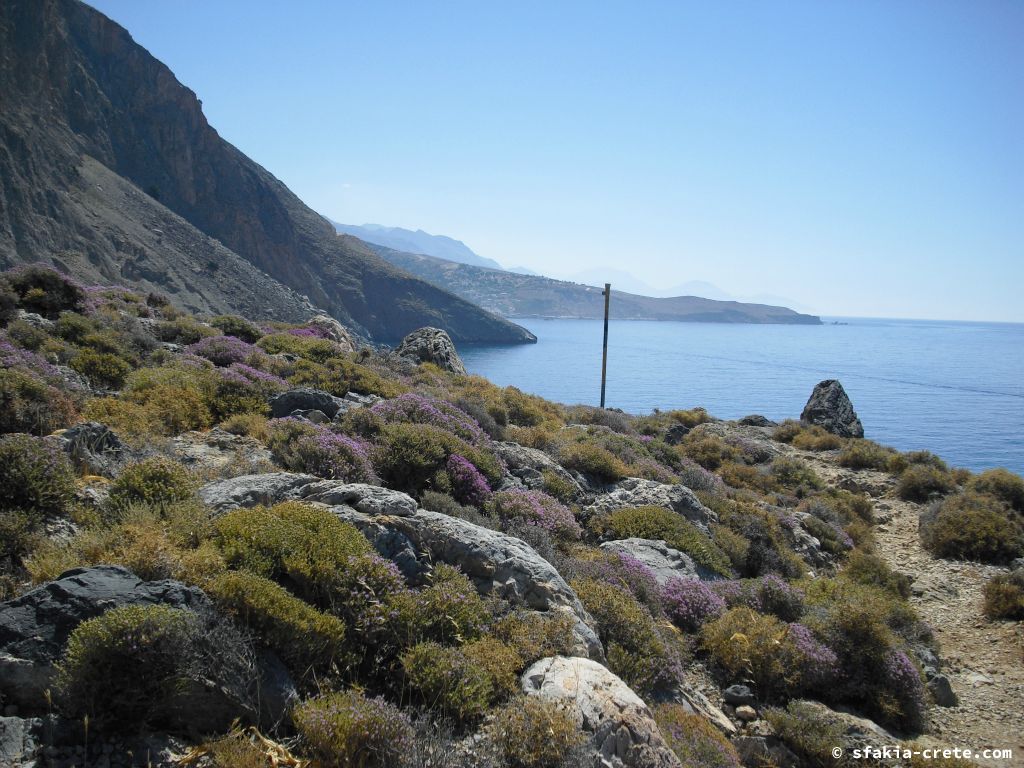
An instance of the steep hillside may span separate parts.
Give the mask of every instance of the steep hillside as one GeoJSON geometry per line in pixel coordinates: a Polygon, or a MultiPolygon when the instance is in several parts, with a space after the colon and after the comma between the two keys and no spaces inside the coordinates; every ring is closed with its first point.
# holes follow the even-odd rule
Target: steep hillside
{"type": "Polygon", "coordinates": [[[501,265],[495,261],[478,255],[462,242],[443,235],[433,235],[422,230],[414,231],[398,227],[387,227],[373,224],[357,225],[349,225],[331,221],[340,234],[350,234],[369,243],[380,245],[400,251],[427,255],[476,266],[497,269],[501,269],[501,265]]]}
{"type": "Polygon", "coordinates": [[[219,308],[239,295],[239,310],[247,308],[278,317],[294,317],[303,300],[286,292],[279,298],[280,282],[354,328],[378,340],[395,340],[420,325],[440,325],[461,341],[517,342],[534,340],[528,332],[385,263],[356,238],[338,237],[328,222],[306,206],[276,178],[221,138],[206,120],[195,94],[180,84],[169,69],[134,42],[124,29],[78,0],[6,0],[0,6],[0,215],[0,265],[42,261],[62,264],[84,279],[160,287],[190,309],[219,308]],[[131,184],[153,201],[126,207],[122,204],[131,184]],[[176,241],[158,234],[186,223],[191,228],[176,241]],[[195,280],[196,274],[224,271],[218,280],[195,280]],[[97,180],[107,171],[114,174],[105,185],[97,180]]]}
{"type": "MultiPolygon", "coordinates": [[[[373,246],[375,251],[392,264],[448,290],[493,312],[509,317],[599,318],[603,316],[603,300],[600,288],[538,276],[481,268],[418,254],[400,252],[381,246],[373,246]]],[[[798,313],[784,307],[728,301],[720,301],[691,296],[660,298],[642,296],[616,291],[613,283],[612,318],[619,319],[668,320],[694,322],[809,324],[821,324],[819,317],[798,313]]]]}

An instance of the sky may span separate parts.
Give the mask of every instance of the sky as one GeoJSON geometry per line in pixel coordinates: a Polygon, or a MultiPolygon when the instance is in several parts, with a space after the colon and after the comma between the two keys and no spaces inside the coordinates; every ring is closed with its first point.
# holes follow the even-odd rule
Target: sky
{"type": "Polygon", "coordinates": [[[1024,322],[1024,3],[1017,0],[819,0],[688,2],[340,2],[336,0],[93,0],[91,4],[121,24],[202,100],[206,116],[221,135],[281,179],[312,208],[336,221],[407,227],[458,238],[484,257],[558,277],[588,270],[624,270],[659,289],[701,279],[737,296],[777,296],[827,316],[897,317],[1024,322]]]}

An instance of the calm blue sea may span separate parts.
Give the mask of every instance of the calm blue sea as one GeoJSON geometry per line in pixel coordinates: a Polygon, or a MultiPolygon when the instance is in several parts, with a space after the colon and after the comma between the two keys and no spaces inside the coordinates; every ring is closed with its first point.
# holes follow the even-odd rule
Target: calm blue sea
{"type": "MultiPolygon", "coordinates": [[[[976,471],[1001,465],[1024,475],[1024,324],[827,318],[824,326],[738,325],[615,320],[610,324],[607,405],[633,413],[702,406],[717,417],[731,419],[757,412],[775,420],[798,417],[814,385],[822,379],[838,378],[848,392],[870,438],[902,450],[929,449],[953,464],[976,471]]],[[[461,348],[460,352],[468,369],[501,385],[510,385],[563,403],[599,403],[602,323],[596,320],[515,320],[538,335],[537,345],[461,348]]]]}

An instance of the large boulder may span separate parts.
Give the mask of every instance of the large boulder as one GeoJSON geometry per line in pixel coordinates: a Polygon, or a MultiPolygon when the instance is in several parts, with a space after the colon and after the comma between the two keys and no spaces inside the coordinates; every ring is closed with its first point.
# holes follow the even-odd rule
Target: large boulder
{"type": "Polygon", "coordinates": [[[316,315],[305,322],[305,326],[316,330],[324,337],[334,342],[340,346],[343,353],[350,353],[356,351],[357,345],[350,332],[337,320],[327,315],[316,315]]]}
{"type": "Polygon", "coordinates": [[[829,432],[842,437],[862,438],[864,434],[863,427],[846,392],[838,380],[825,380],[816,385],[800,417],[802,422],[820,426],[829,432]]]}
{"type": "Polygon", "coordinates": [[[271,417],[276,418],[284,418],[297,413],[302,414],[309,411],[319,411],[326,415],[328,419],[333,419],[339,411],[348,407],[344,400],[321,390],[307,387],[299,387],[276,395],[270,399],[271,417]]]}
{"type": "Polygon", "coordinates": [[[522,540],[457,518],[418,508],[415,500],[404,493],[372,485],[318,479],[307,475],[273,474],[244,476],[212,483],[199,490],[200,497],[219,514],[237,507],[271,504],[286,500],[302,500],[327,505],[336,516],[359,527],[381,555],[394,561],[406,578],[415,583],[424,579],[432,563],[447,563],[459,567],[483,594],[494,594],[515,604],[542,611],[553,610],[570,611],[577,620],[578,652],[600,658],[603,653],[600,643],[589,624],[591,620],[575,593],[553,566],[522,540]]]}
{"type": "Polygon", "coordinates": [[[689,555],[669,546],[665,541],[639,538],[629,538],[605,542],[599,546],[603,550],[632,557],[650,568],[659,584],[665,585],[672,579],[693,579],[714,580],[721,579],[719,575],[697,565],[689,555]]]}
{"type": "Polygon", "coordinates": [[[9,766],[13,768],[30,768],[36,765],[35,757],[40,746],[40,734],[42,723],[40,719],[24,719],[17,717],[0,717],[0,766],[9,766]]]}
{"type": "Polygon", "coordinates": [[[195,431],[186,432],[172,439],[171,446],[176,459],[191,469],[217,474],[227,468],[253,473],[272,467],[272,453],[258,441],[250,437],[233,434],[216,427],[205,432],[195,431]]]}
{"type": "MultiPolygon", "coordinates": [[[[120,566],[101,565],[96,567],[74,569],[16,599],[0,604],[0,698],[30,714],[43,714],[47,711],[46,691],[52,688],[57,663],[72,632],[83,621],[96,617],[113,608],[130,605],[162,605],[195,612],[213,628],[216,620],[209,600],[201,590],[170,580],[146,582],[120,566]]],[[[254,719],[257,715],[251,698],[258,673],[247,676],[244,653],[237,657],[224,648],[224,657],[219,661],[220,679],[213,680],[203,676],[192,677],[181,689],[173,715],[183,729],[199,731],[229,726],[235,718],[254,719]]]]}
{"type": "Polygon", "coordinates": [[[694,493],[688,487],[678,484],[667,484],[640,478],[627,478],[612,486],[610,491],[597,497],[594,502],[583,509],[585,515],[594,515],[625,508],[647,506],[657,506],[666,508],[678,513],[706,532],[709,524],[718,521],[717,514],[701,503],[694,493]]]}
{"type": "Polygon", "coordinates": [[[619,678],[602,665],[588,659],[558,656],[542,659],[525,671],[521,679],[522,687],[525,693],[565,704],[575,716],[581,729],[589,735],[595,765],[611,768],[679,768],[680,762],[666,743],[645,702],[619,678]]]}
{"type": "Polygon", "coordinates": [[[579,502],[584,499],[585,493],[573,476],[550,457],[542,451],[512,442],[495,442],[491,444],[495,454],[502,460],[508,471],[509,476],[506,480],[505,488],[523,487],[533,490],[542,490],[544,485],[543,473],[547,472],[557,477],[571,488],[572,497],[570,501],[579,502]]]}
{"type": "Polygon", "coordinates": [[[466,370],[449,335],[443,330],[431,327],[425,327],[414,331],[403,338],[396,351],[399,356],[420,362],[427,362],[432,363],[445,370],[458,374],[465,375],[466,370]]]}

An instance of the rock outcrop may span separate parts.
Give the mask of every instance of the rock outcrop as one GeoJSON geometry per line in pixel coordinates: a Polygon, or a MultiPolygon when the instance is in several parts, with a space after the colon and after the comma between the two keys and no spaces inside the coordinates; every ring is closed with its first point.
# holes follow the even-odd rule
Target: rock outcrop
{"type": "Polygon", "coordinates": [[[96,422],[83,422],[57,433],[62,445],[77,468],[87,474],[110,476],[115,472],[127,452],[127,448],[114,432],[104,425],[96,422]]]}
{"type": "Polygon", "coordinates": [[[612,768],[679,768],[680,762],[665,742],[646,704],[619,678],[602,665],[587,659],[560,656],[539,660],[523,673],[521,680],[524,692],[567,705],[575,715],[582,730],[590,735],[590,743],[593,748],[595,764],[612,768]]]}
{"type": "Polygon", "coordinates": [[[404,337],[396,350],[397,355],[421,362],[427,362],[432,363],[445,370],[458,374],[465,375],[466,370],[449,335],[441,329],[430,327],[426,327],[415,330],[404,337]]]}
{"type": "Polygon", "coordinates": [[[502,461],[508,470],[505,486],[510,488],[521,487],[533,490],[542,489],[544,485],[543,473],[547,472],[552,474],[572,489],[571,501],[579,502],[584,499],[585,493],[573,476],[550,457],[542,451],[515,443],[495,441],[492,446],[494,452],[502,461]]]}
{"type": "Polygon", "coordinates": [[[329,419],[333,419],[338,412],[347,407],[343,399],[334,396],[324,391],[308,387],[299,387],[278,394],[270,399],[271,417],[276,418],[282,418],[294,415],[302,415],[310,411],[319,411],[329,419]]]}
{"type": "Polygon", "coordinates": [[[594,502],[584,509],[584,515],[600,514],[623,508],[646,506],[657,506],[666,508],[676,512],[706,531],[709,524],[718,521],[717,514],[701,503],[694,493],[687,487],[679,484],[672,485],[639,478],[627,478],[613,486],[610,491],[597,497],[594,502]]]}
{"type": "Polygon", "coordinates": [[[651,569],[658,582],[663,585],[672,579],[695,579],[714,580],[722,577],[697,565],[690,556],[669,546],[665,541],[639,538],[629,538],[605,542],[600,545],[601,550],[627,555],[638,560],[651,569]]]}
{"type": "Polygon", "coordinates": [[[800,417],[802,422],[820,426],[826,430],[841,437],[863,438],[864,434],[863,427],[846,392],[838,380],[825,380],[816,385],[800,417]]]}
{"type": "Polygon", "coordinates": [[[376,486],[318,479],[307,475],[272,473],[238,477],[210,484],[200,489],[199,496],[219,514],[238,507],[300,499],[329,506],[339,518],[354,524],[364,533],[381,555],[393,560],[406,577],[414,582],[422,579],[432,563],[446,563],[457,566],[472,580],[482,594],[494,594],[515,604],[538,610],[568,610],[576,617],[579,652],[601,659],[603,652],[600,642],[589,625],[590,618],[572,589],[551,565],[520,539],[446,515],[418,508],[415,501],[404,493],[376,486]]]}

